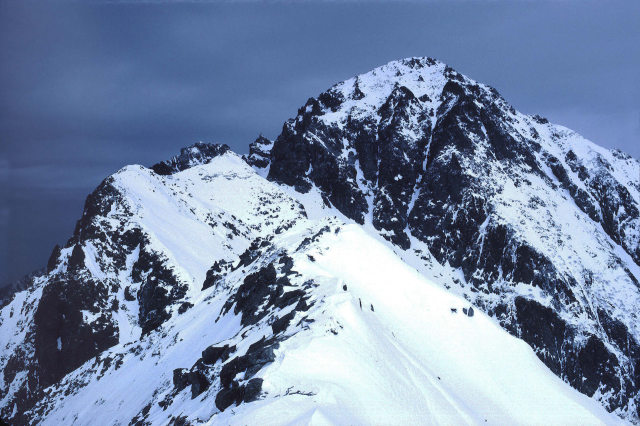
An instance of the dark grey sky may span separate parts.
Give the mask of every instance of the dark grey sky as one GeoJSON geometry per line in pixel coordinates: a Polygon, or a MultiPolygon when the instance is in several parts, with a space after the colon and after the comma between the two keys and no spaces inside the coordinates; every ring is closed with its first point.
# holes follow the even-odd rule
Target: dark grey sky
{"type": "Polygon", "coordinates": [[[543,2],[354,3],[128,4],[36,3],[0,0],[0,282],[7,282],[45,264],[53,244],[66,241],[81,213],[84,198],[102,179],[124,165],[134,163],[148,165],[177,153],[179,148],[199,140],[227,143],[241,153],[259,132],[273,138],[302,104],[334,83],[394,59],[412,56],[434,56],[473,78],[496,87],[516,108],[528,113],[538,113],[574,129],[605,147],[618,147],[640,158],[640,1],[608,2],[565,1],[543,2]]]}

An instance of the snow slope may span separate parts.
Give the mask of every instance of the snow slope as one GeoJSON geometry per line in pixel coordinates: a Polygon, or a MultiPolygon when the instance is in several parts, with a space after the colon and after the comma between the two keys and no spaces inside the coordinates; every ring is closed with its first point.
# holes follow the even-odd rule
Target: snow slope
{"type": "MultiPolygon", "coordinates": [[[[292,256],[294,270],[317,285],[310,293],[316,304],[307,312],[305,326],[288,327],[273,360],[258,375],[263,379],[261,399],[219,412],[213,400],[219,387],[215,377],[210,388],[194,400],[188,387],[177,394],[165,410],[154,404],[144,419],[158,425],[179,417],[190,423],[233,424],[528,424],[615,424],[619,422],[599,405],[562,382],[539,361],[529,346],[505,332],[490,318],[476,310],[471,318],[461,311],[470,304],[429,281],[407,265],[384,243],[376,240],[357,226],[334,220],[318,224],[302,223],[273,242],[278,251],[284,250],[292,256]],[[299,242],[328,222],[329,230],[302,250],[295,250],[299,242]]],[[[195,363],[209,342],[233,341],[246,346],[272,334],[268,326],[243,327],[237,314],[222,314],[224,303],[241,281],[203,293],[201,302],[163,329],[163,336],[152,335],[138,343],[139,351],[116,346],[104,356],[124,355],[121,368],[97,368],[89,361],[52,390],[43,424],[91,424],[101,418],[133,419],[151,401],[162,401],[171,391],[172,369],[195,363]],[[80,392],[64,395],[74,382],[93,377],[100,370],[100,380],[90,380],[80,392]]]]}
{"type": "Polygon", "coordinates": [[[231,413],[215,417],[212,423],[255,424],[287,423],[334,424],[591,424],[616,423],[616,419],[605,413],[598,404],[565,385],[538,360],[529,346],[500,329],[490,317],[478,312],[472,318],[463,314],[461,309],[469,304],[427,280],[407,265],[382,243],[374,240],[355,224],[340,228],[339,234],[326,233],[307,254],[299,254],[295,268],[306,277],[313,277],[320,285],[317,290],[325,302],[311,330],[289,339],[283,346],[277,360],[264,372],[265,388],[270,394],[283,395],[289,389],[289,395],[248,404],[231,413]],[[337,330],[336,334],[326,332],[328,328],[337,330]],[[310,261],[306,255],[311,254],[316,261],[310,261]],[[294,391],[311,395],[290,394],[294,391]]]}

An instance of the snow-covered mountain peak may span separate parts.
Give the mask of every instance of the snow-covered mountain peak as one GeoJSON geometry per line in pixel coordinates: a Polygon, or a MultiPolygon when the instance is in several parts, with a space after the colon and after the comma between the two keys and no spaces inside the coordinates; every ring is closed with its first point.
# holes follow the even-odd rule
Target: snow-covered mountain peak
{"type": "Polygon", "coordinates": [[[339,84],[307,102],[294,119],[287,121],[260,169],[270,180],[293,187],[300,192],[319,192],[327,204],[385,238],[404,251],[404,258],[426,273],[441,265],[438,277],[451,276],[450,287],[481,306],[507,328],[533,345],[547,365],[579,390],[604,400],[609,408],[637,420],[638,394],[640,383],[640,329],[638,323],[640,300],[640,162],[628,156],[601,148],[572,131],[540,117],[521,114],[493,89],[478,83],[433,60],[417,58],[393,62],[339,84]],[[562,330],[548,334],[527,318],[550,315],[562,330]],[[590,352],[599,366],[583,364],[590,352]],[[634,349],[629,351],[625,342],[631,339],[634,349]]]}
{"type": "Polygon", "coordinates": [[[370,118],[370,115],[375,114],[388,103],[394,103],[402,99],[409,100],[427,112],[438,108],[445,99],[441,96],[446,85],[454,86],[463,91],[468,87],[473,91],[481,91],[493,96],[498,96],[497,92],[488,86],[480,84],[459,73],[442,62],[426,57],[414,57],[389,62],[368,72],[346,80],[335,85],[325,92],[318,96],[317,100],[312,97],[298,113],[297,120],[302,120],[307,113],[322,111],[321,118],[325,123],[342,127],[349,121],[370,118]]]}
{"type": "Polygon", "coordinates": [[[640,374],[640,162],[622,153],[603,149],[563,127],[517,112],[496,92],[429,58],[411,58],[387,64],[334,86],[302,106],[273,142],[260,135],[242,158],[224,145],[196,144],[149,168],[137,165],[121,168],[89,195],[73,235],[66,244],[53,250],[46,272],[35,277],[0,310],[0,414],[17,424],[92,424],[114,416],[114,423],[148,424],[346,423],[546,423],[615,424],[618,418],[638,423],[640,374]]]}
{"type": "Polygon", "coordinates": [[[352,102],[348,102],[339,109],[345,112],[350,112],[353,107],[357,107],[356,112],[360,109],[371,108],[378,109],[383,105],[389,95],[399,87],[405,87],[417,98],[424,100],[430,100],[438,97],[448,79],[448,69],[446,65],[430,58],[408,58],[403,60],[390,62],[369,72],[357,76],[339,83],[331,88],[328,93],[338,93],[352,102]]]}

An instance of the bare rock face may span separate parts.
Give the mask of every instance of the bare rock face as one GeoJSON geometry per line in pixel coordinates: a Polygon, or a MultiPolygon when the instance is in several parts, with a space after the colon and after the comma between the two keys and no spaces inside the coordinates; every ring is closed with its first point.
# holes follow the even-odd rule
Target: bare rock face
{"type": "Polygon", "coordinates": [[[76,368],[89,359],[118,342],[118,330],[111,317],[111,306],[107,306],[107,295],[109,290],[105,284],[77,276],[69,276],[53,282],[44,289],[34,318],[35,326],[35,353],[39,368],[40,385],[46,387],[56,382],[66,374],[76,368]]]}
{"type": "Polygon", "coordinates": [[[249,145],[249,155],[245,157],[245,161],[252,166],[257,169],[262,169],[266,168],[269,164],[270,152],[274,142],[270,140],[261,135],[257,139],[249,145]]]}

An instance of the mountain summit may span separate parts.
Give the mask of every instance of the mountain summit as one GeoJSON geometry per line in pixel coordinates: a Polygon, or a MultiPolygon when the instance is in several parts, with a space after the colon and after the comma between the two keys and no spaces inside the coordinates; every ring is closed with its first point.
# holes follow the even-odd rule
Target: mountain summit
{"type": "Polygon", "coordinates": [[[549,368],[581,392],[599,397],[611,411],[639,407],[638,393],[640,384],[639,312],[640,306],[640,164],[625,153],[600,148],[566,128],[548,123],[544,118],[517,113],[494,89],[469,79],[441,63],[428,58],[413,58],[391,63],[341,83],[307,102],[295,119],[289,120],[271,148],[268,178],[305,192],[315,190],[332,206],[357,223],[370,225],[382,236],[414,256],[424,274],[444,266],[456,291],[498,320],[503,327],[529,343],[549,368]],[[555,325],[540,328],[540,319],[555,325]]]}
{"type": "Polygon", "coordinates": [[[53,252],[46,273],[35,277],[26,289],[15,292],[0,313],[1,417],[17,424],[90,424],[110,418],[114,424],[287,423],[581,423],[640,422],[640,163],[622,152],[603,149],[565,128],[516,111],[497,92],[430,58],[412,58],[390,63],[336,85],[304,105],[274,141],[259,136],[243,159],[224,145],[197,144],[150,168],[129,165],[108,178],[90,195],[71,239],[53,252]]]}

